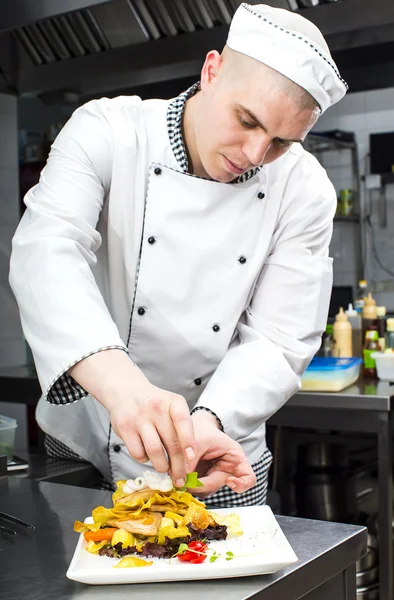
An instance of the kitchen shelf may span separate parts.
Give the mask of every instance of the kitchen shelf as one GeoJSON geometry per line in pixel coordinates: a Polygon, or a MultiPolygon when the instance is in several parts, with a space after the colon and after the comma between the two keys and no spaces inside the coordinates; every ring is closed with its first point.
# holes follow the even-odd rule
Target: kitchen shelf
{"type": "MultiPolygon", "coordinates": [[[[351,175],[353,195],[354,209],[357,213],[356,215],[347,216],[337,215],[334,218],[334,223],[354,223],[356,235],[355,243],[356,247],[357,280],[364,279],[364,266],[363,261],[365,241],[365,224],[363,218],[359,215],[364,215],[363,206],[359,203],[363,201],[360,195],[360,179],[358,149],[356,140],[345,140],[322,133],[315,133],[311,132],[306,138],[304,144],[305,149],[315,156],[324,167],[324,153],[333,151],[340,152],[350,152],[351,156],[349,167],[349,174],[351,175]]],[[[327,166],[328,176],[331,168],[327,166]]],[[[394,182],[394,173],[391,180],[394,182]]],[[[342,134],[338,129],[338,135],[342,134]]],[[[351,133],[348,137],[352,137],[351,133]]],[[[389,173],[386,177],[390,177],[389,173]]],[[[337,192],[339,196],[339,190],[337,192]]]]}

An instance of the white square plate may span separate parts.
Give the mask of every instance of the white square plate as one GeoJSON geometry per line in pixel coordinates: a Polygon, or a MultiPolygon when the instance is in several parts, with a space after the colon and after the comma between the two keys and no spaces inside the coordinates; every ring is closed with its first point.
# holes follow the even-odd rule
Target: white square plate
{"type": "MultiPolygon", "coordinates": [[[[206,561],[200,564],[193,564],[179,561],[176,557],[171,560],[153,558],[153,565],[146,567],[113,569],[119,560],[91,554],[85,550],[86,544],[83,534],[80,534],[78,543],[67,573],[67,578],[84,583],[98,585],[155,582],[240,577],[273,573],[297,561],[297,557],[268,506],[253,506],[228,509],[219,509],[214,512],[222,514],[238,513],[240,517],[241,526],[244,532],[241,536],[230,536],[224,541],[211,541],[208,547],[221,555],[215,562],[206,561]],[[235,557],[231,560],[226,560],[226,552],[232,552],[235,557]]],[[[87,518],[84,522],[91,523],[93,519],[87,518]]]]}

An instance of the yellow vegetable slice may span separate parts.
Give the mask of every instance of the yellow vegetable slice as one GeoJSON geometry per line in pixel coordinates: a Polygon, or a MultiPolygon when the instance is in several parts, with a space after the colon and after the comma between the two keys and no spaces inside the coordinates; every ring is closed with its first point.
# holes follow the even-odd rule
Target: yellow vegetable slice
{"type": "Polygon", "coordinates": [[[214,512],[208,511],[218,525],[226,525],[229,529],[231,534],[236,535],[240,535],[244,533],[240,524],[240,518],[238,514],[232,513],[228,515],[223,516],[214,512]]]}
{"type": "Polygon", "coordinates": [[[164,516],[165,518],[172,519],[176,524],[180,524],[182,522],[183,518],[183,516],[179,515],[174,512],[170,511],[167,511],[164,516]]]}
{"type": "Polygon", "coordinates": [[[170,539],[183,538],[191,535],[189,529],[185,526],[177,527],[170,526],[159,529],[158,534],[158,541],[157,539],[159,545],[163,545],[165,542],[165,538],[167,537],[170,539]]]}
{"type": "Polygon", "coordinates": [[[79,521],[75,521],[74,524],[74,531],[78,532],[79,533],[83,533],[87,531],[91,531],[95,532],[99,530],[100,528],[100,523],[87,524],[79,521]]]}
{"type": "Polygon", "coordinates": [[[164,516],[161,521],[159,530],[160,529],[170,526],[174,526],[175,524],[174,520],[168,517],[164,516]]]}
{"type": "Polygon", "coordinates": [[[141,567],[145,567],[149,566],[153,564],[153,561],[146,561],[146,560],[135,557],[126,557],[122,559],[112,568],[124,568],[141,567]]]}
{"type": "Polygon", "coordinates": [[[94,540],[90,540],[87,544],[86,546],[86,550],[91,553],[94,554],[98,554],[99,550],[105,546],[108,545],[108,541],[103,541],[98,543],[93,541],[94,540]]]}

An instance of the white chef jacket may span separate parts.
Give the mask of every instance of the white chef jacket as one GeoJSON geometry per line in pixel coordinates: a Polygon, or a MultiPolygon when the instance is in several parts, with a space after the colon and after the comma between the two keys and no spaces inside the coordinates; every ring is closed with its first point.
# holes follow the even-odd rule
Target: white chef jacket
{"type": "Polygon", "coordinates": [[[53,384],[76,362],[96,351],[111,347],[124,347],[153,384],[183,395],[190,407],[207,406],[219,416],[227,434],[242,444],[251,464],[263,454],[265,447],[265,421],[299,389],[300,377],[319,346],[321,334],[325,327],[332,281],[332,260],[327,256],[337,195],[318,161],[296,143],[279,159],[263,168],[251,179],[232,186],[181,173],[169,144],[166,120],[168,101],[121,97],[90,102],[77,110],[57,138],[39,182],[26,196],[27,209],[13,240],[10,281],[19,305],[24,331],[33,353],[43,393],[36,415],[42,429],[94,464],[109,480],[139,475],[144,468],[130,457],[121,439],[110,429],[108,412],[92,397],[60,407],[45,401],[53,384]]]}

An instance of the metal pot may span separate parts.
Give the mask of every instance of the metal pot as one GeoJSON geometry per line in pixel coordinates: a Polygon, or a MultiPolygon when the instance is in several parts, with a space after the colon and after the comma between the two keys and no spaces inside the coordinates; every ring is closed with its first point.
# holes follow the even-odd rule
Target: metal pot
{"type": "Polygon", "coordinates": [[[370,586],[366,586],[361,588],[357,588],[357,600],[379,600],[379,585],[372,585],[370,586]]]}
{"type": "Polygon", "coordinates": [[[356,569],[358,573],[366,572],[374,567],[378,564],[378,540],[376,536],[368,532],[367,543],[367,554],[358,560],[356,564],[356,569]]]}
{"type": "Polygon", "coordinates": [[[354,522],[358,515],[356,496],[356,480],[348,475],[347,471],[341,471],[321,472],[309,472],[296,474],[295,479],[295,490],[298,514],[303,517],[328,521],[347,522],[354,522]]]}
{"type": "Polygon", "coordinates": [[[349,466],[346,448],[343,444],[336,444],[324,442],[317,442],[299,446],[297,455],[298,465],[298,470],[313,469],[347,469],[349,466]]]}
{"type": "Polygon", "coordinates": [[[365,587],[370,586],[378,581],[379,575],[379,568],[380,567],[376,566],[368,570],[361,572],[357,572],[356,576],[357,588],[361,588],[365,587]]]}

